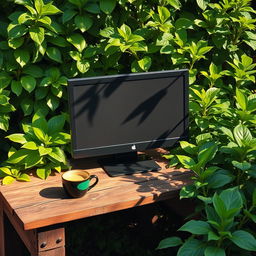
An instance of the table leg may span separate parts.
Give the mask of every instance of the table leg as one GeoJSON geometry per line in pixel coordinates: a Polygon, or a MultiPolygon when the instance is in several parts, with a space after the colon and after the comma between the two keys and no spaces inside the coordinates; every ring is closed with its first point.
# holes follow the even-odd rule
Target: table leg
{"type": "Polygon", "coordinates": [[[3,204],[0,198],[0,256],[5,256],[5,246],[4,231],[4,217],[3,208],[3,204]]]}
{"type": "Polygon", "coordinates": [[[64,227],[57,227],[51,226],[43,229],[39,229],[37,233],[38,254],[38,256],[65,256],[65,231],[64,227]]]}

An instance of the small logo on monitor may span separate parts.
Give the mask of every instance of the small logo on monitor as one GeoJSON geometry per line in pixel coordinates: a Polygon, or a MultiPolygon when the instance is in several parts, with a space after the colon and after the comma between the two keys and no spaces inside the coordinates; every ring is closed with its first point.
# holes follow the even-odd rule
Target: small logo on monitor
{"type": "Polygon", "coordinates": [[[133,150],[136,150],[136,145],[135,144],[131,146],[132,151],[133,150]]]}

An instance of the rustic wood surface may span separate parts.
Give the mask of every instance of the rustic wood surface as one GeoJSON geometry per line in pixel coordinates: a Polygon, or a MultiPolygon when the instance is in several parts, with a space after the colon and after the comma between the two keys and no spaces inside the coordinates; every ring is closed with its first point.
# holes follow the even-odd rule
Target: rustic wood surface
{"type": "Polygon", "coordinates": [[[16,217],[26,231],[28,230],[87,217],[115,211],[146,204],[165,199],[171,198],[176,195],[182,186],[190,183],[191,172],[187,170],[166,168],[167,162],[164,158],[161,158],[159,152],[151,151],[149,153],[162,168],[160,172],[151,172],[111,178],[93,161],[79,160],[74,163],[73,169],[83,169],[92,174],[96,174],[99,178],[99,183],[83,197],[78,199],[69,199],[62,188],[61,177],[60,173],[49,177],[46,181],[33,177],[30,183],[15,182],[14,184],[0,187],[0,195],[5,205],[5,209],[16,217]]]}

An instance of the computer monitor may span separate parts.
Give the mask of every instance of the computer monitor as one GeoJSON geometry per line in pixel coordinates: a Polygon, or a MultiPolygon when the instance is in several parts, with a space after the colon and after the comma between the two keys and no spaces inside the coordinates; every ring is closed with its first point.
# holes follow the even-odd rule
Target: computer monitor
{"type": "Polygon", "coordinates": [[[72,79],[68,79],[68,92],[71,126],[71,139],[72,143],[71,150],[73,158],[78,158],[97,157],[102,164],[104,168],[110,176],[115,176],[151,170],[158,170],[160,167],[151,160],[139,161],[137,151],[144,151],[148,149],[173,146],[177,141],[186,139],[188,135],[188,70],[179,70],[163,71],[102,76],[72,79]]]}

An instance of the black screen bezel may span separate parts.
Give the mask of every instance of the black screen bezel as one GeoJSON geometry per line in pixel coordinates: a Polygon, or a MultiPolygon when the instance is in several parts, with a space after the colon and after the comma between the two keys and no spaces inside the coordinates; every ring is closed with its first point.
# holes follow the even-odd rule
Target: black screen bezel
{"type": "Polygon", "coordinates": [[[70,118],[71,134],[71,153],[73,158],[78,158],[93,157],[116,154],[121,153],[132,152],[131,147],[134,143],[136,146],[136,150],[141,151],[154,148],[163,147],[170,147],[179,140],[188,138],[188,126],[189,122],[188,111],[188,99],[189,101],[188,90],[189,83],[188,81],[189,77],[187,68],[181,70],[176,70],[160,71],[140,73],[135,73],[115,75],[111,75],[101,76],[82,78],[68,79],[68,97],[70,118]],[[83,86],[95,84],[111,83],[118,79],[128,81],[143,80],[172,77],[179,77],[183,76],[183,81],[184,81],[182,89],[184,93],[183,110],[184,128],[184,132],[181,137],[168,137],[164,139],[158,140],[152,140],[149,147],[149,142],[140,141],[123,144],[115,145],[104,146],[95,148],[86,148],[80,149],[76,147],[76,141],[79,136],[75,132],[76,130],[75,125],[73,105],[74,103],[74,96],[73,91],[76,86],[83,86]]]}

